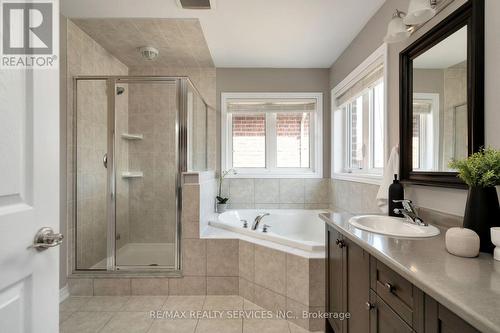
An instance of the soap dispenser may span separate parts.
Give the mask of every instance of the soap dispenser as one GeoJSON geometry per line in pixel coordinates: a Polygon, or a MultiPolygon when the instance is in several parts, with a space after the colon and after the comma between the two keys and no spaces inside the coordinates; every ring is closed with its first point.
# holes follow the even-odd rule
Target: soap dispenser
{"type": "Polygon", "coordinates": [[[399,182],[397,174],[394,174],[394,178],[393,183],[389,186],[388,195],[388,208],[389,206],[388,212],[389,216],[403,217],[402,216],[401,214],[396,214],[393,209],[399,208],[397,209],[402,209],[403,207],[401,202],[394,202],[394,200],[403,200],[404,198],[404,189],[401,183],[399,182]]]}

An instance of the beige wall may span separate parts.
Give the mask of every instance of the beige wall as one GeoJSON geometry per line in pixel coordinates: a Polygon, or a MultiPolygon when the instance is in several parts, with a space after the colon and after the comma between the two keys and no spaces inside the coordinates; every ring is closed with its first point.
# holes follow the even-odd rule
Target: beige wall
{"type": "Polygon", "coordinates": [[[220,169],[220,98],[222,92],[323,92],[323,177],[328,178],[330,173],[330,99],[328,69],[288,69],[266,68],[219,68],[216,70],[217,76],[217,129],[217,169],[220,169]]]}
{"type": "MultiPolygon", "coordinates": [[[[387,0],[332,66],[330,70],[330,89],[340,82],[359,64],[382,44],[388,23],[395,9],[407,10],[409,0],[387,0]]],[[[500,33],[500,22],[496,16],[500,11],[500,2],[495,0],[486,0],[486,53],[485,60],[486,72],[485,108],[486,144],[496,147],[500,147],[500,134],[497,129],[500,122],[500,113],[497,108],[500,103],[500,94],[498,94],[497,81],[500,76],[500,67],[497,60],[500,54],[500,45],[497,38],[500,33]]],[[[389,45],[388,66],[388,95],[389,143],[391,147],[399,143],[399,52],[409,45],[438,22],[460,6],[465,0],[457,0],[413,35],[409,40],[402,43],[389,45]]],[[[412,199],[420,206],[452,214],[463,215],[467,191],[432,187],[407,186],[406,191],[406,196],[412,199]]],[[[358,200],[360,206],[367,200],[375,200],[372,190],[365,196],[355,197],[351,200],[358,200]]],[[[371,188],[372,184],[365,187],[371,188]]]]}

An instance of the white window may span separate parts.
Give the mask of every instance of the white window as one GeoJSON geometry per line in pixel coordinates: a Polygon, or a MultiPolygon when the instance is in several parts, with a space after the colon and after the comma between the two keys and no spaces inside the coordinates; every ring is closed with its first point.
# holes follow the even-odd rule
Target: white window
{"type": "Polygon", "coordinates": [[[384,164],[387,158],[386,153],[386,70],[385,66],[387,54],[387,48],[384,44],[350,74],[337,86],[332,91],[332,178],[379,184],[383,172],[384,164]]]}
{"type": "Polygon", "coordinates": [[[413,170],[418,171],[439,170],[439,155],[440,157],[439,144],[439,94],[429,93],[413,93],[413,117],[412,121],[413,125],[412,146],[412,156],[413,170]]]}
{"type": "Polygon", "coordinates": [[[235,169],[235,174],[229,174],[233,177],[299,177],[322,178],[322,93],[222,93],[221,100],[221,166],[223,170],[235,169]]]}

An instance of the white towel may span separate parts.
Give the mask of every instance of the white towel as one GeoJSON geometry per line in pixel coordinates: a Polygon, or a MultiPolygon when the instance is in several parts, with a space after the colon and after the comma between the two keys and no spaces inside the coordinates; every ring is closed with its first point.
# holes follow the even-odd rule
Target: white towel
{"type": "Polygon", "coordinates": [[[394,174],[398,174],[399,179],[399,145],[392,148],[388,162],[384,169],[383,179],[376,197],[377,201],[377,204],[383,213],[388,213],[388,191],[389,187],[393,182],[394,178],[394,174]]]}

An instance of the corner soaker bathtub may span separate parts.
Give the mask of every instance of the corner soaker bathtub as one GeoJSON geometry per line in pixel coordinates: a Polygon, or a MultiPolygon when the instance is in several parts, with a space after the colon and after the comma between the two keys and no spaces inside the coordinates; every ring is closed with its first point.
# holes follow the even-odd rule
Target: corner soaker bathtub
{"type": "Polygon", "coordinates": [[[285,209],[238,209],[236,210],[229,210],[219,215],[217,220],[208,222],[210,225],[216,227],[239,233],[244,235],[266,240],[306,251],[316,252],[325,250],[325,229],[323,221],[317,216],[325,210],[285,209]],[[257,230],[251,230],[251,227],[256,217],[264,213],[269,213],[270,215],[263,218],[260,223],[257,230]],[[271,226],[266,233],[262,231],[264,224],[271,226]],[[247,228],[243,227],[245,219],[247,222],[247,228]]]}

